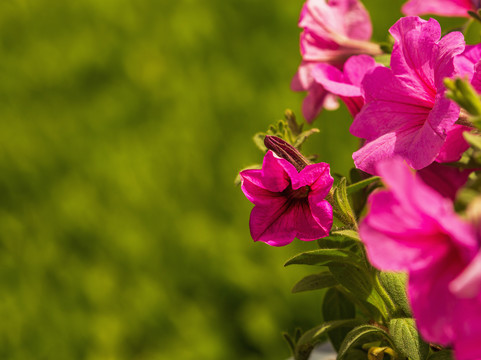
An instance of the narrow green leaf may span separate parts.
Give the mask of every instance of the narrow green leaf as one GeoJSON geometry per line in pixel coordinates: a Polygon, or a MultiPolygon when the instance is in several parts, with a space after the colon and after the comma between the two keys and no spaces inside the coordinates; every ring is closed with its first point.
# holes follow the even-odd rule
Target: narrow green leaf
{"type": "Polygon", "coordinates": [[[411,359],[412,360],[421,360],[426,358],[429,352],[429,345],[422,340],[415,326],[414,320],[411,318],[399,318],[395,319],[392,319],[389,324],[389,330],[396,348],[402,355],[411,359]]]}
{"type": "Polygon", "coordinates": [[[299,125],[296,120],[296,117],[292,110],[288,109],[286,109],[284,115],[287,122],[289,128],[293,136],[297,137],[302,131],[303,124],[299,125]]]}
{"type": "Polygon", "coordinates": [[[321,342],[325,340],[326,334],[328,331],[342,327],[355,327],[365,323],[363,320],[355,319],[351,319],[347,320],[341,320],[326,322],[319,326],[313,328],[307,331],[301,336],[296,345],[296,360],[307,360],[314,346],[321,342]]]}
{"type": "Polygon", "coordinates": [[[333,210],[334,216],[338,218],[343,224],[353,227],[358,227],[351,207],[348,199],[347,192],[347,181],[344,176],[339,182],[333,193],[333,197],[331,203],[333,210]]]}
{"type": "Polygon", "coordinates": [[[428,358],[428,360],[453,360],[454,358],[453,354],[451,350],[440,350],[442,351],[433,352],[428,358]]]}
{"type": "Polygon", "coordinates": [[[300,148],[305,141],[312,135],[320,132],[319,129],[315,128],[314,128],[304,131],[297,136],[293,146],[297,148],[300,148]]]}
{"type": "MultiPolygon", "coordinates": [[[[336,280],[329,272],[325,271],[317,274],[312,274],[305,277],[295,284],[291,291],[293,293],[297,293],[307,291],[317,290],[334,286],[338,284],[336,280]]],[[[330,318],[325,320],[331,320],[330,318]]]]}
{"type": "Polygon", "coordinates": [[[412,316],[411,310],[407,296],[406,291],[407,273],[384,272],[380,272],[378,275],[381,284],[384,288],[391,299],[398,309],[399,314],[392,314],[393,316],[408,317],[412,316]]]}
{"type": "MultiPolygon", "coordinates": [[[[356,314],[355,305],[341,292],[335,288],[331,288],[326,293],[323,300],[322,309],[323,317],[325,321],[344,320],[354,318],[356,314]]],[[[342,328],[334,329],[328,332],[328,336],[332,344],[336,351],[339,351],[341,344],[346,336],[352,328],[346,327],[342,328]]]]}
{"type": "Polygon", "coordinates": [[[373,183],[380,181],[380,177],[376,176],[374,176],[369,178],[355,183],[351,185],[347,186],[346,191],[347,191],[347,195],[350,195],[364,188],[373,183]]]}
{"type": "Polygon", "coordinates": [[[356,254],[350,251],[341,249],[318,249],[298,254],[293,257],[286,262],[284,266],[295,264],[312,265],[325,265],[330,262],[334,262],[347,263],[357,266],[361,265],[360,258],[356,254]]]}
{"type": "Polygon", "coordinates": [[[391,344],[393,343],[387,332],[378,327],[370,325],[363,325],[358,327],[351,330],[344,340],[338,353],[337,360],[343,360],[344,358],[348,358],[347,355],[349,352],[357,347],[361,347],[365,343],[371,342],[375,340],[384,340],[391,344]]]}

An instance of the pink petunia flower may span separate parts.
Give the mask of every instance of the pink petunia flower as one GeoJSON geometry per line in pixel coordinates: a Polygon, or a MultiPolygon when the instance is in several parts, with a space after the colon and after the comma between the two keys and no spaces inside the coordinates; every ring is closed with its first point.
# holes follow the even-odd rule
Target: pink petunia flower
{"type": "Polygon", "coordinates": [[[478,93],[481,93],[481,44],[477,44],[475,45],[467,45],[463,53],[455,57],[454,63],[457,70],[460,76],[468,79],[471,83],[471,84],[478,93]]]}
{"type": "Polygon", "coordinates": [[[272,151],[268,151],[264,158],[262,169],[258,170],[245,170],[240,173],[243,192],[250,201],[255,204],[250,216],[250,229],[252,238],[256,241],[261,241],[273,246],[283,246],[292,242],[295,237],[304,241],[315,240],[329,235],[333,219],[332,208],[326,198],[332,186],[333,182],[328,163],[322,163],[306,165],[299,172],[295,166],[285,159],[277,157],[272,151]]]}
{"type": "Polygon", "coordinates": [[[464,17],[469,17],[468,11],[475,11],[481,7],[481,3],[480,0],[411,0],[402,6],[402,12],[406,15],[412,16],[415,15],[424,15],[428,14],[445,16],[464,17]]]}
{"type": "Polygon", "coordinates": [[[467,183],[469,175],[474,171],[470,169],[459,170],[461,169],[449,166],[436,162],[434,162],[427,167],[417,171],[416,176],[420,178],[423,182],[443,196],[454,201],[458,190],[467,183]]]}
{"type": "Polygon", "coordinates": [[[306,0],[300,15],[299,25],[303,30],[300,37],[300,49],[303,60],[291,84],[292,91],[307,91],[308,94],[303,103],[303,114],[308,122],[312,122],[324,106],[329,109],[337,108],[337,100],[319,84],[314,81],[311,71],[316,64],[325,63],[341,68],[344,63],[351,55],[364,54],[376,55],[381,53],[379,45],[369,42],[372,34],[372,27],[368,13],[358,0],[306,0]]]}
{"type": "Polygon", "coordinates": [[[340,97],[347,107],[352,116],[358,115],[364,104],[364,100],[361,93],[361,83],[364,76],[369,70],[381,65],[376,63],[374,59],[367,55],[358,55],[350,57],[345,63],[342,72],[336,67],[328,64],[321,63],[314,66],[312,71],[312,75],[316,82],[322,85],[325,90],[340,97]]]}
{"type": "MultiPolygon", "coordinates": [[[[390,32],[395,40],[391,60],[391,68],[377,67],[365,75],[361,85],[366,104],[354,120],[350,130],[352,134],[366,140],[366,144],[352,156],[357,167],[373,175],[376,165],[380,160],[394,156],[402,156],[413,169],[421,169],[432,163],[440,153],[448,135],[458,118],[460,110],[457,104],[445,97],[444,78],[453,76],[455,72],[453,58],[464,51],[464,36],[458,32],[452,32],[441,38],[441,29],[439,23],[433,19],[426,21],[417,17],[406,17],[399,20],[391,27],[390,32]]],[[[443,155],[448,159],[462,154],[450,154],[450,149],[443,149],[443,155]]]]}
{"type": "Polygon", "coordinates": [[[457,360],[477,359],[481,357],[481,349],[474,345],[481,343],[481,279],[478,271],[481,267],[478,242],[475,235],[474,227],[464,221],[454,212],[452,201],[442,196],[425,184],[419,177],[415,176],[401,159],[396,158],[378,163],[377,171],[389,189],[373,193],[369,199],[370,211],[360,225],[360,236],[366,247],[369,259],[374,266],[384,271],[407,271],[409,275],[408,294],[418,327],[425,340],[446,346],[453,344],[457,360]]]}

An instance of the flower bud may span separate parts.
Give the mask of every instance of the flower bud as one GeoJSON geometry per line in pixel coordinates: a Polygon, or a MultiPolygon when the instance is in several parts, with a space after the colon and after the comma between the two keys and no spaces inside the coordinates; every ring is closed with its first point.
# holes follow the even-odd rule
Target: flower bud
{"type": "Polygon", "coordinates": [[[275,136],[271,136],[267,135],[264,140],[264,143],[267,148],[272,151],[278,156],[290,162],[296,169],[299,173],[303,169],[308,165],[310,165],[310,162],[294,147],[285,141],[280,138],[275,136]]]}

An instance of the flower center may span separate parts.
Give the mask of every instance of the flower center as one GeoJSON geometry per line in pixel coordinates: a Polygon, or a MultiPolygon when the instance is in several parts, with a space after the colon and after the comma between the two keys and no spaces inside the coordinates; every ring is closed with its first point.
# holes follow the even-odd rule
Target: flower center
{"type": "Polygon", "coordinates": [[[310,191],[310,187],[308,186],[307,185],[295,190],[293,190],[291,185],[289,185],[284,191],[285,196],[290,200],[299,200],[307,198],[310,191]]]}

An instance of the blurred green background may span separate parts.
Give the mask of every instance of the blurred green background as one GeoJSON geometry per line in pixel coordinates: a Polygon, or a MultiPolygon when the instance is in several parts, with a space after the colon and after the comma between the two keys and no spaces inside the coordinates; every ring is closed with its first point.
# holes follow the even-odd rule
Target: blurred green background
{"type": "MultiPolygon", "coordinates": [[[[290,92],[289,83],[299,63],[297,18],[303,1],[257,0],[79,0],[1,0],[0,7],[0,359],[286,359],[290,355],[280,332],[312,327],[320,321],[320,293],[290,295],[290,288],[310,269],[282,267],[286,258],[315,245],[298,241],[282,249],[251,241],[247,223],[252,206],[232,183],[239,169],[263,159],[250,137],[281,117],[286,107],[299,114],[303,94],[290,92]]],[[[322,133],[311,138],[305,148],[331,164],[333,171],[347,173],[357,141],[347,133],[351,119],[343,106],[339,111],[324,114],[316,122],[322,133]]],[[[387,29],[397,20],[402,1],[365,0],[374,21],[374,40],[385,41],[387,29]]]]}

